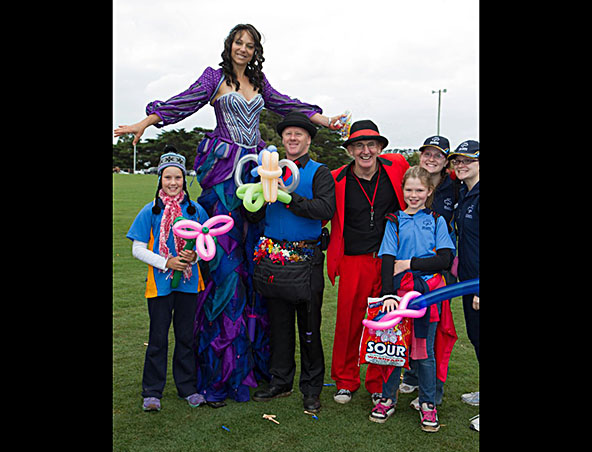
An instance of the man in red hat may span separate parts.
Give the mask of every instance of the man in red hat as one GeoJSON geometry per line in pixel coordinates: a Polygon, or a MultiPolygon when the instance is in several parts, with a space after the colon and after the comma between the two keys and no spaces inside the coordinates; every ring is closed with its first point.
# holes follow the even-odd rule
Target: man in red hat
{"type": "MultiPolygon", "coordinates": [[[[350,402],[353,393],[360,387],[359,347],[368,297],[379,297],[381,289],[381,260],[377,255],[385,230],[385,215],[406,208],[402,191],[402,178],[409,165],[401,154],[379,154],[388,145],[388,140],[380,134],[375,123],[370,120],[360,120],[352,124],[349,137],[343,145],[355,160],[331,172],[335,181],[336,211],[331,221],[331,233],[327,256],[328,279],[335,285],[335,277],[339,275],[338,301],[331,371],[331,377],[336,383],[337,391],[333,399],[340,404],[350,402]]],[[[372,395],[373,402],[378,403],[382,389],[382,376],[379,365],[369,364],[366,375],[365,387],[372,395]]]]}

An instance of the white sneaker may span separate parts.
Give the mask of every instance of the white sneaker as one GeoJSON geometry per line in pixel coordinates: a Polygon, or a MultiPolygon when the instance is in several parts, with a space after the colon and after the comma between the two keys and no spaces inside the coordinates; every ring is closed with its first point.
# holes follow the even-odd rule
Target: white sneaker
{"type": "Polygon", "coordinates": [[[348,403],[352,399],[352,395],[351,391],[344,389],[340,389],[335,393],[334,398],[333,396],[335,402],[342,404],[348,403]]]}
{"type": "Polygon", "coordinates": [[[405,383],[401,383],[399,387],[399,391],[404,394],[411,393],[417,389],[418,389],[418,386],[415,386],[409,385],[405,383]]]}
{"type": "Polygon", "coordinates": [[[474,430],[478,432],[479,432],[479,415],[477,415],[470,419],[470,423],[469,427],[474,430]]]}
{"type": "Polygon", "coordinates": [[[479,391],[475,392],[473,392],[464,394],[460,397],[463,402],[473,406],[479,406],[479,391]]]}
{"type": "Polygon", "coordinates": [[[419,399],[419,397],[417,397],[410,402],[410,407],[411,407],[418,411],[420,410],[419,399]]]}

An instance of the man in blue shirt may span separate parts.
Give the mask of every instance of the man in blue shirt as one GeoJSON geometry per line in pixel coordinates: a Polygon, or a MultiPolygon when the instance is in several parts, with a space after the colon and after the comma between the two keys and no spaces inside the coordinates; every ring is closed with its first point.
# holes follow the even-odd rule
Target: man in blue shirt
{"type": "MultiPolygon", "coordinates": [[[[268,204],[255,214],[246,213],[249,221],[259,221],[265,216],[264,236],[287,250],[305,246],[311,253],[310,270],[310,299],[291,300],[288,286],[274,297],[266,296],[271,328],[269,370],[272,377],[268,388],[256,391],[253,395],[254,401],[266,401],[291,394],[296,365],[294,360],[295,346],[295,316],[297,320],[300,340],[301,370],[299,387],[303,395],[304,410],[317,412],[321,406],[319,398],[323,386],[325,367],[320,331],[324,280],[323,268],[324,256],[319,245],[322,231],[322,220],[331,220],[335,211],[335,184],[329,168],[311,159],[308,153],[311,142],[317,130],[305,114],[289,113],[277,126],[277,132],[281,135],[287,158],[295,163],[299,169],[300,181],[295,191],[291,193],[292,199],[288,205],[278,202],[268,204]]],[[[291,182],[291,175],[285,174],[282,180],[287,187],[291,182]]],[[[274,281],[270,278],[266,285],[272,286],[274,281]]],[[[284,267],[291,266],[288,261],[284,267]]]]}

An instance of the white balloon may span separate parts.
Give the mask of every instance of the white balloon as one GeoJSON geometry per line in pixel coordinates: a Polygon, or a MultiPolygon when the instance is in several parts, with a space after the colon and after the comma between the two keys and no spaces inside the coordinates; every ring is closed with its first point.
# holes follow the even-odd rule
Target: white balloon
{"type": "Polygon", "coordinates": [[[240,159],[237,163],[234,174],[234,180],[237,188],[244,185],[241,178],[242,174],[242,168],[247,161],[252,161],[258,164],[257,158],[257,154],[247,154],[240,159]]]}
{"type": "Polygon", "coordinates": [[[295,163],[288,159],[283,159],[279,161],[279,167],[283,167],[287,166],[291,170],[292,174],[292,183],[286,187],[285,191],[289,193],[293,192],[298,186],[300,181],[300,176],[298,168],[295,163]]]}

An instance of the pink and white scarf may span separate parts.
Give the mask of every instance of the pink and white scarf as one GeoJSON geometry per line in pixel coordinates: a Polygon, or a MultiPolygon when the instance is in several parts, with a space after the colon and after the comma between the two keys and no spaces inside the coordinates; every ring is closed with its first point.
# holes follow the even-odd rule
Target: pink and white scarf
{"type": "MultiPolygon", "coordinates": [[[[167,240],[172,230],[172,226],[174,221],[178,216],[182,216],[182,212],[180,204],[186,194],[182,191],[177,195],[172,197],[165,193],[164,189],[160,189],[159,193],[159,197],[163,202],[165,206],[161,220],[159,238],[159,254],[167,259],[172,256],[167,245],[167,240]]],[[[187,241],[173,234],[176,253],[178,254],[184,247],[187,241]]],[[[190,264],[183,273],[185,279],[191,278],[192,272],[190,264]]],[[[169,274],[172,275],[173,271],[169,274]]]]}

